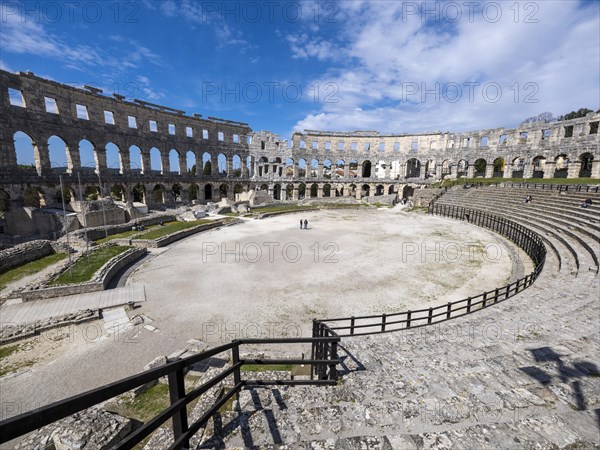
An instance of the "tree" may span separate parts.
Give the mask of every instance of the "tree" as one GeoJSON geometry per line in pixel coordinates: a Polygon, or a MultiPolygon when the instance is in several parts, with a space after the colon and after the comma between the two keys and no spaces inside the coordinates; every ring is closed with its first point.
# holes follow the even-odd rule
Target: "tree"
{"type": "Polygon", "coordinates": [[[559,116],[557,120],[561,121],[564,120],[569,120],[584,117],[589,113],[594,111],[587,108],[580,108],[580,109],[576,111],[572,111],[569,113],[562,116],[559,116]]]}
{"type": "Polygon", "coordinates": [[[535,116],[530,117],[523,121],[520,125],[523,125],[529,123],[533,123],[537,122],[548,123],[552,122],[556,120],[551,112],[545,112],[539,114],[535,116]]]}
{"type": "Polygon", "coordinates": [[[205,162],[205,163],[203,171],[203,175],[209,176],[212,172],[212,165],[210,160],[209,160],[205,162]]]}

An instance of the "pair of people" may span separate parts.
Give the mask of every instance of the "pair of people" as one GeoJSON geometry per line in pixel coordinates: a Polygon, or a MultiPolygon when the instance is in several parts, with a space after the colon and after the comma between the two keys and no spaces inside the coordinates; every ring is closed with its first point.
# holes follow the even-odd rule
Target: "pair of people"
{"type": "Polygon", "coordinates": [[[592,199],[590,198],[588,198],[584,200],[580,205],[581,208],[586,208],[590,207],[593,203],[592,199]]]}
{"type": "Polygon", "coordinates": [[[532,202],[532,197],[533,196],[529,195],[524,199],[524,204],[527,204],[532,202]]]}
{"type": "Polygon", "coordinates": [[[308,228],[308,220],[304,219],[303,221],[301,218],[300,223],[300,230],[301,228],[302,230],[304,225],[304,229],[308,229],[307,226],[308,228]]]}

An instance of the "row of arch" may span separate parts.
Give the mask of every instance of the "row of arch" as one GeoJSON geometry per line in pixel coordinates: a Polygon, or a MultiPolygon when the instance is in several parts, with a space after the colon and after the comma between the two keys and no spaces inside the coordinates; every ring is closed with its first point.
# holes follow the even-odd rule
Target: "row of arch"
{"type": "Polygon", "coordinates": [[[209,152],[181,151],[174,149],[163,151],[156,147],[144,151],[135,144],[124,150],[110,141],[101,149],[85,138],[79,141],[76,148],[70,148],[60,136],[51,136],[44,145],[40,145],[25,133],[19,131],[14,134],[15,147],[17,151],[17,164],[23,166],[34,165],[40,176],[45,169],[62,168],[69,172],[85,168],[96,170],[103,168],[124,173],[134,172],[204,176],[208,177],[259,178],[269,178],[276,177],[292,179],[317,178],[332,179],[372,178],[393,180],[417,178],[443,178],[450,175],[473,177],[496,177],[525,175],[532,178],[542,178],[567,177],[570,163],[579,163],[580,167],[572,176],[589,177],[593,174],[594,154],[586,152],[573,159],[564,153],[551,158],[541,155],[533,157],[517,156],[510,158],[499,157],[494,159],[479,158],[471,162],[465,159],[454,161],[447,159],[440,161],[433,158],[423,161],[415,157],[402,161],[339,159],[298,158],[297,162],[291,157],[284,160],[280,157],[270,158],[263,156],[256,159],[251,155],[244,156],[209,152]]]}

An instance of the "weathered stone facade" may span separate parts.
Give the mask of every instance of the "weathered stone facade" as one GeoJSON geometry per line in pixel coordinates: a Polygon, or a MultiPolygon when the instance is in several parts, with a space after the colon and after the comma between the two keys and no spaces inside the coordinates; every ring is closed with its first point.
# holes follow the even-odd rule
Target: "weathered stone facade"
{"type": "Polygon", "coordinates": [[[582,118],[552,123],[532,123],[513,129],[500,128],[461,133],[433,132],[418,134],[382,134],[370,131],[342,132],[307,131],[294,134],[290,143],[267,131],[254,132],[247,124],[197,115],[189,116],[182,111],[137,100],[129,101],[116,94],[110,97],[91,87],[80,89],[43,79],[31,73],[0,71],[0,174],[0,201],[9,206],[22,206],[27,190],[34,189],[42,204],[55,205],[60,197],[59,174],[63,176],[65,191],[77,198],[79,177],[84,189],[92,189],[102,195],[118,192],[124,201],[142,201],[151,208],[195,199],[201,202],[215,201],[253,190],[265,191],[276,200],[349,196],[357,198],[401,194],[407,183],[422,183],[432,179],[464,177],[567,178],[583,177],[600,178],[600,137],[598,133],[599,113],[591,113],[582,118]],[[32,139],[35,167],[18,166],[14,140],[20,130],[32,139]],[[51,167],[48,142],[52,136],[58,136],[65,143],[67,167],[51,167]],[[80,147],[83,140],[93,145],[94,168],[81,161],[80,147]],[[118,150],[119,167],[108,167],[106,147],[113,143],[118,150]],[[150,152],[159,152],[161,170],[152,170],[150,152]],[[172,151],[176,154],[178,165],[170,167],[172,151]],[[192,158],[196,162],[194,171],[187,169],[192,158]]]}

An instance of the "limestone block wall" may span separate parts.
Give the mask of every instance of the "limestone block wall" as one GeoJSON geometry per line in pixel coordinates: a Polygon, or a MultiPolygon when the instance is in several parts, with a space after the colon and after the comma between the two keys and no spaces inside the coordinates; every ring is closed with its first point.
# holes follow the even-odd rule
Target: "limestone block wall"
{"type": "Polygon", "coordinates": [[[0,273],[3,273],[11,269],[52,254],[55,252],[51,242],[47,240],[36,240],[17,245],[13,247],[0,251],[0,273]]]}

